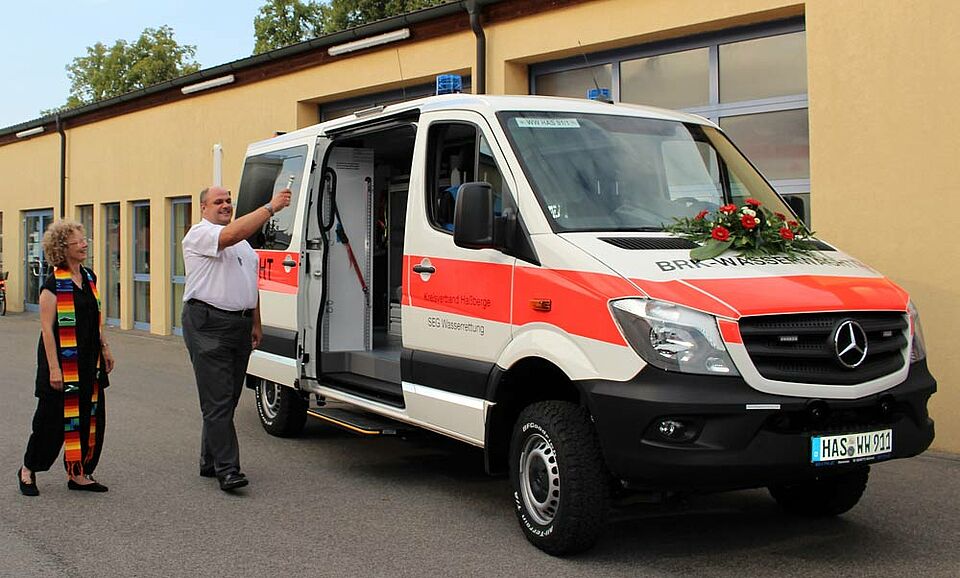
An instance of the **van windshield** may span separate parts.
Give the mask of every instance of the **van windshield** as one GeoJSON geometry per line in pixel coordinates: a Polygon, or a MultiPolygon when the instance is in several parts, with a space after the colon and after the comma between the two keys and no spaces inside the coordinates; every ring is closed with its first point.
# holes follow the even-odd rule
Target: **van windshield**
{"type": "Polygon", "coordinates": [[[556,231],[658,231],[678,217],[692,217],[703,210],[715,211],[720,205],[732,202],[741,206],[746,198],[755,198],[771,211],[792,214],[786,204],[722,133],[711,127],[691,123],[626,116],[554,112],[499,112],[498,117],[521,163],[526,176],[556,231]]]}

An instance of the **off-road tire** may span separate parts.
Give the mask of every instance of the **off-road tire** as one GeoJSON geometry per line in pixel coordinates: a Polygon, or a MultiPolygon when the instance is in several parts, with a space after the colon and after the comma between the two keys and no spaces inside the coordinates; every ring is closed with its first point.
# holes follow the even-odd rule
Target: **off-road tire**
{"type": "Polygon", "coordinates": [[[587,550],[594,545],[605,524],[610,502],[610,476],[604,463],[597,434],[586,409],[571,403],[559,401],[546,401],[532,404],[523,410],[515,424],[510,449],[510,475],[517,516],[524,535],[532,544],[551,555],[567,555],[587,550]]]}
{"type": "Polygon", "coordinates": [[[307,415],[308,402],[296,390],[273,382],[247,375],[247,380],[253,380],[257,409],[261,424],[266,431],[272,435],[279,437],[295,437],[302,431],[307,415]]]}
{"type": "Polygon", "coordinates": [[[7,308],[6,302],[6,298],[4,298],[6,297],[0,298],[0,316],[5,316],[7,308]]]}
{"type": "Polygon", "coordinates": [[[841,474],[820,476],[802,483],[791,485],[773,486],[769,488],[770,493],[780,506],[789,514],[808,517],[827,517],[840,515],[848,511],[856,505],[866,489],[869,473],[869,466],[861,469],[841,474]]]}

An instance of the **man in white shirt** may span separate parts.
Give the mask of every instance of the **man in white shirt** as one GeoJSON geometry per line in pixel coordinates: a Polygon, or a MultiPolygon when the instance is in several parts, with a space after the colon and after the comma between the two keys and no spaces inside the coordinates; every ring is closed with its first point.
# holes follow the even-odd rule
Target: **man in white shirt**
{"type": "Polygon", "coordinates": [[[259,307],[258,278],[258,256],[246,240],[259,230],[275,213],[290,205],[291,192],[288,188],[277,192],[270,202],[231,222],[233,207],[229,191],[219,187],[210,187],[200,192],[201,221],[191,228],[182,240],[186,279],[182,320],[183,335],[195,373],[203,419],[200,461],[200,476],[218,477],[221,490],[230,491],[247,485],[248,481],[240,470],[239,447],[233,421],[235,409],[240,397],[250,354],[260,343],[262,336],[259,307]]]}

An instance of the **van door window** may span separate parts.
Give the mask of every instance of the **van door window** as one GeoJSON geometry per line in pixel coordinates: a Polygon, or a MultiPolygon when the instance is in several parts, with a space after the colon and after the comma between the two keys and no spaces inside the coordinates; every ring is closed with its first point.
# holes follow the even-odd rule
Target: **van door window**
{"type": "Polygon", "coordinates": [[[440,230],[453,233],[454,210],[459,187],[466,182],[479,181],[487,182],[492,185],[496,199],[495,206],[499,213],[501,203],[500,199],[505,187],[503,176],[494,158],[492,150],[487,140],[474,125],[463,123],[439,123],[431,126],[429,131],[427,204],[428,216],[432,225],[440,230]]]}
{"type": "Polygon", "coordinates": [[[304,145],[249,157],[245,162],[240,186],[236,217],[240,217],[257,209],[270,201],[273,195],[287,186],[290,177],[295,177],[292,186],[291,209],[281,211],[267,221],[263,227],[248,240],[254,249],[279,250],[286,250],[289,246],[294,227],[294,221],[301,181],[306,161],[308,147],[304,145]]]}

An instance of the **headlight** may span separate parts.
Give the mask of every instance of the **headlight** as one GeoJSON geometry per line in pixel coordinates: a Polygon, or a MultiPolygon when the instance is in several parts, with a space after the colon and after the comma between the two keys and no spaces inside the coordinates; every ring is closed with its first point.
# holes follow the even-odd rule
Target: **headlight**
{"type": "Polygon", "coordinates": [[[908,311],[910,316],[910,320],[912,336],[912,347],[910,361],[912,363],[925,359],[926,353],[925,342],[921,325],[918,311],[914,304],[910,301],[908,305],[908,311]]]}
{"type": "Polygon", "coordinates": [[[641,358],[660,369],[689,373],[734,376],[739,374],[728,354],[721,338],[715,317],[687,308],[655,300],[630,298],[611,302],[611,310],[614,318],[626,340],[641,358]]]}

